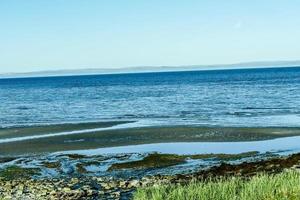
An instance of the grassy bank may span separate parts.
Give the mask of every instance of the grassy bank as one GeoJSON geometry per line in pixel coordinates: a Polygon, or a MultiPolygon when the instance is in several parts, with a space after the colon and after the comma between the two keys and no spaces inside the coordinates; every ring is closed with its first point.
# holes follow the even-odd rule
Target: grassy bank
{"type": "Polygon", "coordinates": [[[300,199],[300,173],[294,170],[290,170],[276,175],[267,175],[263,174],[255,176],[248,180],[235,177],[227,179],[212,180],[201,182],[194,182],[184,186],[172,185],[165,185],[153,187],[138,189],[134,196],[134,200],[192,200],[196,199],[203,200],[284,200],[282,199],[291,200],[300,199]]]}

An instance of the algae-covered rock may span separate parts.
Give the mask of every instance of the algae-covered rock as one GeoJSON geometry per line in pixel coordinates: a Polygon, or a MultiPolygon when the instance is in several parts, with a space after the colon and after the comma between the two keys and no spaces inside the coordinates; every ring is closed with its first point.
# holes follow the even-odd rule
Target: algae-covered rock
{"type": "Polygon", "coordinates": [[[185,163],[185,157],[183,156],[172,154],[160,154],[154,153],[156,154],[150,154],[143,159],[138,161],[127,162],[121,163],[116,163],[112,165],[109,169],[109,171],[113,170],[130,169],[138,169],[155,168],[159,168],[177,165],[180,164],[185,163]]]}
{"type": "Polygon", "coordinates": [[[109,169],[109,171],[113,170],[128,169],[137,169],[156,168],[160,168],[167,167],[184,163],[188,158],[193,159],[213,159],[213,158],[226,161],[227,160],[236,160],[244,158],[251,157],[255,156],[259,154],[259,152],[255,151],[251,152],[247,152],[238,154],[206,154],[188,155],[166,154],[160,154],[156,153],[154,154],[150,154],[143,159],[142,160],[129,162],[119,163],[113,164],[109,169]]]}
{"type": "Polygon", "coordinates": [[[1,177],[7,180],[12,180],[26,178],[30,178],[35,175],[40,175],[40,169],[38,168],[24,168],[17,166],[10,166],[4,169],[0,170],[0,177],[1,177]]]}
{"type": "Polygon", "coordinates": [[[257,151],[250,151],[252,152],[248,152],[236,154],[201,154],[186,156],[189,157],[192,159],[206,159],[215,158],[221,160],[236,160],[249,157],[257,156],[260,153],[257,151]]]}
{"type": "Polygon", "coordinates": [[[88,173],[87,172],[87,171],[84,164],[81,163],[77,163],[76,166],[77,173],[82,174],[88,173]]]}
{"type": "Polygon", "coordinates": [[[68,155],[63,155],[69,157],[69,159],[73,159],[74,160],[88,158],[88,156],[79,154],[66,154],[68,155]]]}
{"type": "Polygon", "coordinates": [[[61,163],[57,161],[58,162],[42,162],[42,165],[47,168],[54,169],[59,169],[61,167],[61,163]]]}

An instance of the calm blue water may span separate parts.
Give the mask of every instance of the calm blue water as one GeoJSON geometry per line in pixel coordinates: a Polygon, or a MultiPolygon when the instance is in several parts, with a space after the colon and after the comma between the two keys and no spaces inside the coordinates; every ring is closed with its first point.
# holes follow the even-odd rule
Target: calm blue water
{"type": "Polygon", "coordinates": [[[151,73],[126,74],[39,78],[7,79],[0,79],[0,127],[17,126],[25,126],[37,124],[50,124],[74,122],[104,121],[111,120],[135,120],[139,121],[138,125],[158,125],[191,124],[214,126],[300,126],[300,68],[290,68],[254,69],[181,72],[151,73]]]}

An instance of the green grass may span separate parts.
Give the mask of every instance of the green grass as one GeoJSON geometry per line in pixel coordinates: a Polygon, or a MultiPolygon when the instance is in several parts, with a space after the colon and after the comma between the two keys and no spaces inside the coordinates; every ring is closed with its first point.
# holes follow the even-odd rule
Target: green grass
{"type": "Polygon", "coordinates": [[[300,199],[300,173],[294,170],[290,170],[276,175],[269,175],[263,174],[252,177],[250,180],[234,177],[226,179],[213,180],[201,182],[193,182],[185,186],[173,185],[164,185],[138,189],[134,196],[134,200],[296,200],[300,199]]]}

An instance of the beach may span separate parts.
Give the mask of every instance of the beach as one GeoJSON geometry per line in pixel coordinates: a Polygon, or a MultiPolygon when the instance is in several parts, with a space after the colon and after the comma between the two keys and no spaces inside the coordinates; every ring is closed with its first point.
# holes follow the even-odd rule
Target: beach
{"type": "Polygon", "coordinates": [[[299,99],[300,68],[290,68],[230,70],[128,74],[8,79],[0,79],[0,97],[2,101],[0,123],[0,199],[133,199],[137,193],[142,194],[145,188],[160,185],[189,184],[191,180],[202,181],[211,177],[223,177],[229,175],[245,177],[259,175],[261,173],[280,174],[287,170],[297,170],[299,163],[300,122],[299,99]]]}

